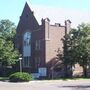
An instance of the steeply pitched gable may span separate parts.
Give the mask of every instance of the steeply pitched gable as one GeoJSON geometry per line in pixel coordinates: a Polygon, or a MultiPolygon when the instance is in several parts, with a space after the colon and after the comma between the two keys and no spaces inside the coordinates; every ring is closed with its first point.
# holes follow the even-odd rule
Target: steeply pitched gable
{"type": "Polygon", "coordinates": [[[27,5],[27,1],[26,3],[21,16],[20,19],[17,29],[18,30],[22,30],[20,29],[24,30],[29,29],[30,30],[34,30],[40,27],[39,26],[39,25],[35,17],[34,18],[34,14],[31,10],[28,4],[27,5]]]}

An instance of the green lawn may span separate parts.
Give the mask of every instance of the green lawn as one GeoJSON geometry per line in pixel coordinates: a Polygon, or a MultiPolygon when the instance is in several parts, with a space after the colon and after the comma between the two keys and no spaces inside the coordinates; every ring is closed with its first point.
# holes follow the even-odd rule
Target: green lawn
{"type": "Polygon", "coordinates": [[[9,79],[9,77],[0,77],[0,81],[4,81],[9,79]]]}
{"type": "Polygon", "coordinates": [[[52,80],[90,80],[90,78],[86,78],[80,77],[82,78],[57,78],[52,80]]]}
{"type": "MultiPolygon", "coordinates": [[[[90,80],[90,78],[55,78],[57,79],[53,78],[55,79],[42,79],[45,80],[64,80],[66,81],[71,80],[90,80]]],[[[9,80],[9,77],[0,77],[0,81],[4,81],[9,80]]]]}
{"type": "Polygon", "coordinates": [[[47,81],[56,80],[60,80],[64,81],[75,80],[90,80],[90,77],[86,78],[82,77],[76,77],[78,78],[75,77],[71,78],[67,78],[61,77],[63,78],[54,78],[50,79],[46,78],[47,79],[40,79],[43,80],[49,80],[47,81]]]}

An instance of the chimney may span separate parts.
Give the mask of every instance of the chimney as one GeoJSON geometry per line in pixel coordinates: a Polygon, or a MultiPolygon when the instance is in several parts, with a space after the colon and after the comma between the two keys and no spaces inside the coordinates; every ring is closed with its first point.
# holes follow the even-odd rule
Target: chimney
{"type": "Polygon", "coordinates": [[[65,20],[65,34],[68,34],[70,32],[71,28],[71,21],[69,20],[65,20]]]}
{"type": "Polygon", "coordinates": [[[42,22],[43,27],[44,25],[45,33],[45,39],[49,39],[49,30],[50,22],[49,18],[46,18],[41,20],[42,22]]]}

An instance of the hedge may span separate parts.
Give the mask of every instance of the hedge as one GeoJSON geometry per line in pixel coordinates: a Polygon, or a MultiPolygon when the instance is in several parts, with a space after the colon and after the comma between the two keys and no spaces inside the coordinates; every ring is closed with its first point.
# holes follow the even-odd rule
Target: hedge
{"type": "Polygon", "coordinates": [[[9,81],[12,82],[27,82],[32,80],[32,75],[28,73],[24,72],[17,72],[15,73],[10,75],[9,77],[9,81]]]}

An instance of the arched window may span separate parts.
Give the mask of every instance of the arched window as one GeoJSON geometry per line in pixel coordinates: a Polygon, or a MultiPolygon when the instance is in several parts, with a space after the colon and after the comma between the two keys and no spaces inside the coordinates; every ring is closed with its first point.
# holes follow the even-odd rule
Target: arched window
{"type": "Polygon", "coordinates": [[[29,46],[31,42],[31,33],[30,32],[26,32],[24,35],[24,46],[29,46]]]}

